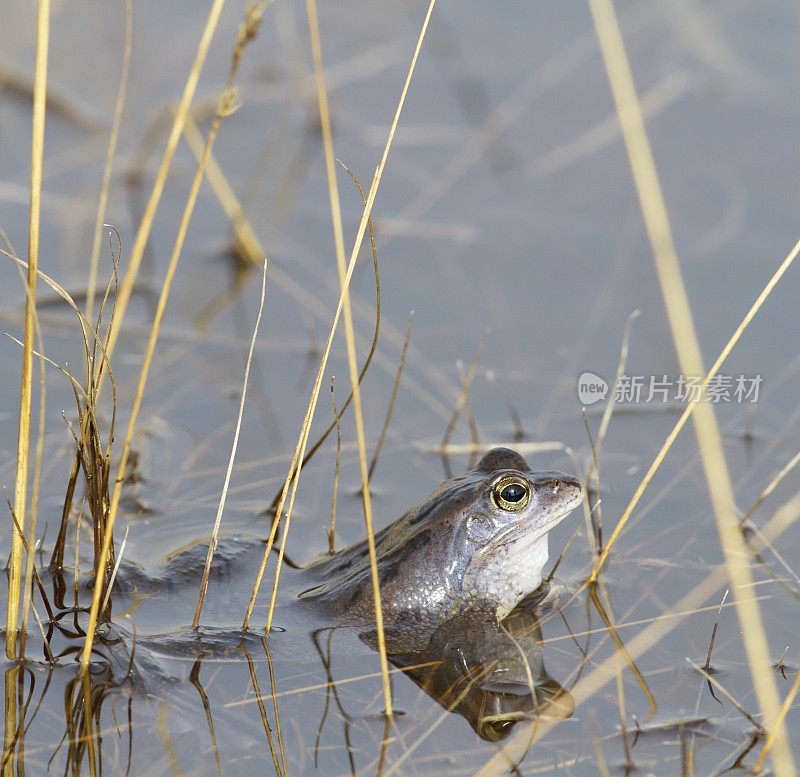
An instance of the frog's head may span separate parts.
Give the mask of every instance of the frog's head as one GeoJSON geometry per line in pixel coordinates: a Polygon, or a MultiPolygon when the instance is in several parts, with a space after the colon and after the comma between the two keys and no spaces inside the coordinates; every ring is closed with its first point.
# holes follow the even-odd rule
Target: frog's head
{"type": "Polygon", "coordinates": [[[488,452],[473,470],[464,476],[474,489],[470,503],[461,505],[455,527],[453,552],[464,561],[460,571],[461,598],[468,601],[483,601],[495,611],[499,619],[504,618],[521,599],[540,585],[544,566],[548,557],[547,533],[580,504],[584,496],[584,487],[576,478],[557,472],[532,471],[521,455],[507,448],[495,448],[488,452]]]}

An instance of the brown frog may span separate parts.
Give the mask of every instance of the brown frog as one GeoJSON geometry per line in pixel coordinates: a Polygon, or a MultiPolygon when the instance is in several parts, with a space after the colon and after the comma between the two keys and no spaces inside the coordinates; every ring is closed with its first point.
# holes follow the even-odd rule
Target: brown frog
{"type": "MultiPolygon", "coordinates": [[[[548,558],[548,532],[581,503],[585,494],[582,484],[575,478],[561,473],[532,471],[523,457],[508,448],[496,448],[488,452],[473,469],[442,484],[426,501],[410,510],[375,536],[378,572],[384,621],[389,633],[431,633],[444,622],[463,612],[486,614],[499,623],[528,594],[541,585],[543,568],[548,558]]],[[[314,576],[322,582],[299,595],[302,600],[316,609],[332,612],[345,621],[374,624],[374,609],[368,548],[366,539],[308,567],[303,574],[314,576]]]]}

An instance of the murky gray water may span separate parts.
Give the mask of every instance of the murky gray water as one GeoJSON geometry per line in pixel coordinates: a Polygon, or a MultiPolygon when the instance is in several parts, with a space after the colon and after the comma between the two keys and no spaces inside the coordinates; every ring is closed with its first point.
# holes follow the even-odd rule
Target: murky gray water
{"type": "MultiPolygon", "coordinates": [[[[626,320],[636,309],[626,373],[644,380],[640,401],[614,414],[600,457],[603,536],[607,537],[678,415],[677,407],[648,399],[650,378],[669,380],[668,399],[675,399],[679,369],[588,6],[584,4],[438,2],[374,208],[382,292],[381,338],[363,389],[368,446],[374,448],[388,403],[409,312],[415,310],[411,342],[391,426],[373,478],[375,521],[383,527],[445,479],[438,447],[461,391],[457,360],[468,368],[483,337],[487,342],[469,395],[482,443],[515,443],[505,392],[521,417],[525,437],[516,443],[536,468],[586,472],[592,460],[576,385],[584,371],[613,382],[626,320]]],[[[798,14],[791,4],[644,2],[617,4],[706,364],[710,364],[798,235],[796,56],[798,14]]],[[[148,635],[179,631],[190,623],[197,586],[120,597],[96,679],[95,751],[105,774],[265,774],[284,761],[286,774],[376,774],[385,730],[378,658],[351,630],[329,630],[295,608],[296,578],[285,569],[274,631],[264,644],[255,633],[235,655],[195,646],[189,654],[148,647],[148,635]],[[264,696],[265,727],[255,696],[264,696]]],[[[265,13],[260,35],[246,50],[239,78],[243,107],[222,125],[214,153],[273,263],[240,442],[223,524],[226,535],[265,537],[267,508],[285,473],[339,293],[304,6],[277,0],[265,13]]],[[[130,529],[125,558],[154,573],[170,553],[210,534],[223,481],[260,287],[255,272],[234,292],[228,220],[207,184],[194,214],[145,399],[137,442],[141,480],[124,501],[116,542],[130,529]]],[[[93,224],[122,54],[124,8],[119,4],[72,3],[54,8],[40,267],[77,295],[85,287],[93,224]]],[[[719,692],[720,705],[684,657],[703,664],[723,585],[671,620],[674,626],[630,666],[621,661],[628,746],[634,766],[659,774],[711,774],[753,766],[763,746],[749,721],[719,692]]],[[[687,428],[678,439],[608,560],[605,606],[625,647],[721,564],[722,556],[693,432],[687,428]]],[[[743,514],[798,449],[796,268],[773,293],[721,370],[732,382],[717,408],[738,506],[743,514]],[[758,402],[736,400],[737,377],[760,378],[758,402]]],[[[337,154],[366,186],[378,160],[425,9],[413,2],[351,3],[319,7],[337,154]]],[[[135,3],[130,84],[106,221],[120,229],[124,264],[165,137],[145,159],[142,191],[126,188],[126,175],[149,128],[181,92],[207,12],[207,3],[135,3]]],[[[20,255],[26,252],[34,9],[9,1],[0,31],[0,224],[20,255]]],[[[505,741],[520,773],[596,774],[601,751],[611,772],[625,770],[617,688],[613,675],[566,719],[516,727],[505,741]]],[[[502,751],[396,671],[392,683],[397,716],[381,773],[472,774],[502,751]]],[[[77,675],[70,651],[81,643],[60,630],[53,639],[60,666],[30,661],[21,688],[26,734],[12,755],[31,775],[68,768],[98,769],[87,750],[58,743],[75,725],[65,713],[64,692],[77,675]]],[[[113,366],[118,388],[118,438],[124,431],[146,334],[196,162],[184,141],[178,149],[113,366]]],[[[772,661],[785,660],[775,677],[782,699],[797,673],[798,531],[790,524],[775,545],[750,558],[772,661]]],[[[550,678],[570,690],[617,651],[595,603],[585,592],[542,617],[542,662],[550,678]]],[[[48,549],[60,518],[73,447],[61,413],[74,418],[74,399],[62,374],[48,370],[45,468],[40,512],[48,549]]],[[[289,556],[303,563],[326,549],[336,440],[328,441],[304,472],[287,545],[289,556]]],[[[735,611],[729,600],[722,611],[712,663],[723,671],[716,677],[749,714],[761,720],[735,611]]],[[[211,587],[203,618],[209,638],[240,625],[259,556],[248,551],[211,587]]],[[[0,480],[13,488],[20,353],[17,344],[2,338],[0,480]]],[[[337,526],[339,548],[363,536],[354,423],[345,418],[337,526]]],[[[46,354],[78,371],[83,346],[73,314],[57,302],[41,308],[46,354]]],[[[242,7],[227,5],[201,78],[196,103],[209,104],[224,81],[242,7]]],[[[362,359],[374,325],[374,280],[366,251],[353,277],[355,317],[362,359]]],[[[24,294],[10,260],[0,270],[0,312],[3,330],[21,337],[24,294]]],[[[339,403],[349,384],[344,340],[336,337],[311,438],[331,419],[328,385],[333,374],[339,403]]],[[[556,573],[573,592],[591,568],[589,542],[582,529],[556,573]]],[[[347,244],[352,245],[362,201],[347,175],[340,176],[347,244]]],[[[751,519],[761,527],[799,488],[791,473],[751,519]]],[[[582,520],[578,512],[552,532],[551,555],[555,559],[582,520]]],[[[253,628],[265,627],[272,564],[255,611],[253,628]]],[[[15,698],[19,672],[6,664],[6,700],[15,698]]],[[[81,532],[83,583],[90,569],[89,532],[81,532]]],[[[471,435],[463,414],[451,442],[465,444],[471,435]]],[[[602,403],[587,407],[588,425],[596,436],[602,403]]],[[[468,453],[451,456],[454,472],[469,466],[468,453]]],[[[42,659],[40,636],[32,634],[29,656],[42,659]]],[[[800,722],[796,702],[786,721],[790,733],[800,722]]],[[[10,521],[3,521],[1,548],[9,547],[10,521]]],[[[101,276],[107,279],[112,261],[104,251],[101,276]]]]}

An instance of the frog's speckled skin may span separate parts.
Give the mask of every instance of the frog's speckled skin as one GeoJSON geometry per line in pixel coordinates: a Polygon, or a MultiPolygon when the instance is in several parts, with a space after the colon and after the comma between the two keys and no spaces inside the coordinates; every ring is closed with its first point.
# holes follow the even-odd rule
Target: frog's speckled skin
{"type": "MultiPolygon", "coordinates": [[[[455,614],[470,611],[486,613],[501,621],[527,594],[539,587],[548,554],[547,533],[583,501],[584,489],[578,479],[556,472],[533,472],[521,455],[502,447],[488,452],[474,469],[441,485],[423,504],[413,508],[375,536],[383,615],[386,626],[394,631],[408,629],[431,631],[455,614]],[[520,511],[500,510],[491,497],[492,488],[503,476],[520,475],[530,484],[530,502],[520,511]]],[[[368,548],[365,540],[309,567],[305,573],[324,581],[300,595],[311,606],[333,613],[350,622],[375,623],[368,548]]]]}

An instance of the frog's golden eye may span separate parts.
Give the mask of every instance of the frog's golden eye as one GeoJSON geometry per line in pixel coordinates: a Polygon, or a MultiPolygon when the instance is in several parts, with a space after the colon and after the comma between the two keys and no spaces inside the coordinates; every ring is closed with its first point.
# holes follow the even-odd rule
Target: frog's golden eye
{"type": "Polygon", "coordinates": [[[528,504],[531,492],[529,483],[525,478],[515,475],[511,475],[503,478],[496,483],[492,489],[492,499],[495,505],[500,509],[506,511],[517,511],[521,510],[528,504]]]}

